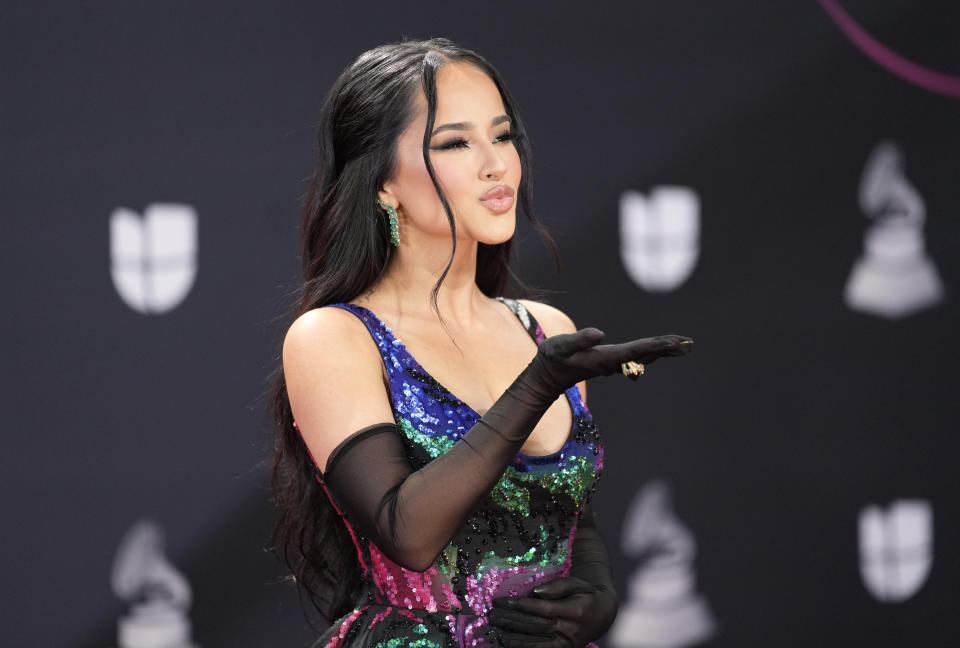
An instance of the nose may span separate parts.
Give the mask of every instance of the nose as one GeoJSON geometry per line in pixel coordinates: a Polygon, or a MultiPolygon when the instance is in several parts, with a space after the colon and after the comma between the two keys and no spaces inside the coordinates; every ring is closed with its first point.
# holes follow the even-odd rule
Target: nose
{"type": "Polygon", "coordinates": [[[507,169],[507,165],[504,157],[494,144],[491,144],[486,147],[486,153],[481,171],[481,175],[483,179],[498,179],[506,173],[507,169]]]}

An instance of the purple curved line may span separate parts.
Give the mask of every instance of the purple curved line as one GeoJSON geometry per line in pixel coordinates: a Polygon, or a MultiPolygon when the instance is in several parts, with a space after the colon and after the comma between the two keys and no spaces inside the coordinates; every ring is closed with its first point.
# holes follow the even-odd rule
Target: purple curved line
{"type": "Polygon", "coordinates": [[[861,51],[882,67],[899,77],[911,83],[937,93],[960,97],[960,78],[938,72],[914,63],[902,57],[879,42],[861,27],[842,7],[836,0],[817,0],[836,24],[861,51]]]}

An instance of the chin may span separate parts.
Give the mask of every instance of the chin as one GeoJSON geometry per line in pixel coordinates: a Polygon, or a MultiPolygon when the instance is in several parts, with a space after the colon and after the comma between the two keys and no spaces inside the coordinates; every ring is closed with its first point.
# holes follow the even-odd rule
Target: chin
{"type": "Polygon", "coordinates": [[[507,242],[514,237],[516,229],[516,208],[499,215],[485,215],[485,221],[481,221],[483,227],[478,227],[475,233],[475,237],[478,242],[490,245],[495,245],[507,242]]]}
{"type": "Polygon", "coordinates": [[[512,239],[515,233],[515,225],[508,228],[499,228],[495,230],[493,228],[483,233],[478,233],[476,239],[479,243],[483,243],[487,245],[496,245],[504,243],[512,239]]]}

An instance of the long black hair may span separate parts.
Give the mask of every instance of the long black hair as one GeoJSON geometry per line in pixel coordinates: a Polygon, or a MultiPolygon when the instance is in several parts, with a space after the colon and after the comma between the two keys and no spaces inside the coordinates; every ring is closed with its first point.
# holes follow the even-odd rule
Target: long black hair
{"type": "MultiPolygon", "coordinates": [[[[556,245],[532,212],[530,145],[515,103],[495,68],[478,54],[443,38],[388,43],[363,53],[340,74],[323,103],[318,131],[319,157],[305,198],[302,225],[302,256],[303,282],[289,322],[311,309],[356,298],[383,275],[393,251],[384,215],[377,203],[378,192],[396,166],[396,142],[415,116],[415,95],[421,88],[427,100],[427,121],[423,141],[423,158],[451,226],[452,255],[432,292],[432,306],[437,310],[436,295],[454,259],[457,233],[452,211],[435,175],[429,154],[429,137],[435,122],[437,98],[436,71],[447,62],[468,62],[483,70],[498,87],[508,116],[521,165],[518,206],[557,259],[556,245]]],[[[294,425],[279,354],[270,396],[275,442],[271,484],[278,513],[272,547],[319,612],[330,622],[350,610],[364,592],[356,550],[346,528],[317,481],[309,452],[294,425]]],[[[514,291],[528,290],[510,268],[512,239],[497,245],[478,244],[476,283],[487,296],[503,295],[509,281],[514,291]]]]}

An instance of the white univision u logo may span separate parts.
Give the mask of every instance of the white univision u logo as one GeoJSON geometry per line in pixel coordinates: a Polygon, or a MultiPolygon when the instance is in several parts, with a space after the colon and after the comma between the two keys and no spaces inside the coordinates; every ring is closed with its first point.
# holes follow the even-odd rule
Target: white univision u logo
{"type": "Polygon", "coordinates": [[[662,186],[651,189],[649,199],[637,191],[625,191],[620,198],[620,246],[621,256],[626,272],[639,287],[650,292],[666,292],[674,290],[684,283],[695,267],[699,254],[700,204],[697,194],[690,188],[678,186],[662,186]]]}
{"type": "Polygon", "coordinates": [[[193,285],[197,269],[197,217],[195,209],[189,205],[155,203],[147,207],[142,218],[139,214],[123,207],[115,209],[110,219],[111,253],[111,274],[115,288],[126,304],[138,312],[158,314],[170,311],[181,303],[193,285]]]}
{"type": "Polygon", "coordinates": [[[913,596],[925,582],[931,569],[933,560],[933,513],[931,504],[924,500],[897,500],[886,511],[875,505],[869,505],[861,511],[859,519],[860,570],[867,590],[878,600],[890,603],[901,602],[913,596]]]}

